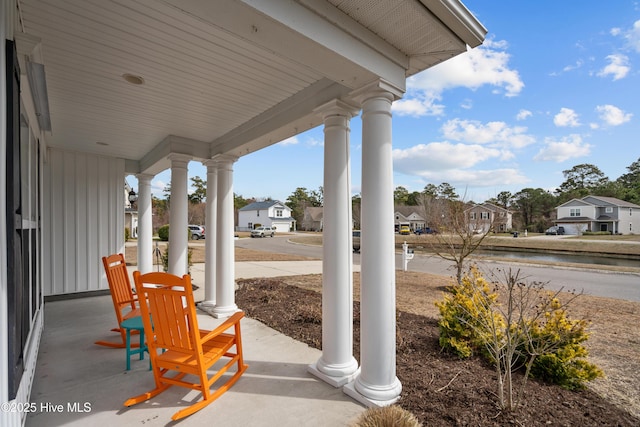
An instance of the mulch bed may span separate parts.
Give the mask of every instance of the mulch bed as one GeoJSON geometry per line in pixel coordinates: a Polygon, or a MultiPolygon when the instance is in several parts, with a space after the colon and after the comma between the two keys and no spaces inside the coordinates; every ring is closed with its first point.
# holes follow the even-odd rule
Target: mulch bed
{"type": "MultiPolygon", "coordinates": [[[[640,426],[640,420],[588,390],[574,392],[533,380],[528,381],[523,404],[513,412],[501,411],[497,406],[496,390],[497,384],[495,371],[480,358],[462,360],[442,351],[438,343],[438,328],[436,319],[415,314],[397,311],[397,375],[404,388],[398,405],[411,412],[426,426],[640,426]]],[[[321,296],[318,292],[288,285],[285,278],[272,279],[248,279],[238,281],[239,288],[236,294],[236,302],[247,315],[293,338],[316,348],[321,348],[321,296]]],[[[359,302],[354,303],[354,357],[359,357],[359,302]]]]}

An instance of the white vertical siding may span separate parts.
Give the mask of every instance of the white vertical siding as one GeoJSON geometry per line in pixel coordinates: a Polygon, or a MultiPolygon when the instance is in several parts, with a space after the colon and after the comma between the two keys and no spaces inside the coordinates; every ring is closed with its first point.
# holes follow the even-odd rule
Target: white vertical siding
{"type": "Polygon", "coordinates": [[[96,290],[108,288],[104,273],[101,268],[101,256],[124,251],[124,205],[123,190],[125,173],[124,168],[124,160],[90,154],[50,149],[47,163],[45,165],[45,202],[44,241],[44,295],[53,295],[96,290]]]}

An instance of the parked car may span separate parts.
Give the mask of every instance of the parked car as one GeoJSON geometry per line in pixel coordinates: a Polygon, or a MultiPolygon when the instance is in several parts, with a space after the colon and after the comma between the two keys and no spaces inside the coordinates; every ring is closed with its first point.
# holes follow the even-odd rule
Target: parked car
{"type": "Polygon", "coordinates": [[[565,234],[565,230],[564,227],[560,226],[553,226],[549,228],[545,231],[546,236],[547,235],[563,235],[565,234]]]}
{"type": "Polygon", "coordinates": [[[270,227],[259,227],[251,231],[251,236],[252,238],[257,237],[264,237],[268,236],[273,237],[275,232],[274,228],[270,227]]]}
{"type": "Polygon", "coordinates": [[[194,240],[204,239],[205,237],[205,229],[203,226],[197,225],[193,225],[189,224],[188,227],[191,233],[191,238],[194,240]]]}
{"type": "Polygon", "coordinates": [[[353,251],[355,252],[359,252],[360,250],[360,243],[361,231],[359,230],[353,230],[352,233],[352,241],[353,251]]]}
{"type": "Polygon", "coordinates": [[[425,234],[434,234],[438,232],[436,230],[429,227],[425,227],[427,228],[416,229],[414,233],[418,235],[425,234]]]}
{"type": "Polygon", "coordinates": [[[401,226],[399,232],[399,234],[403,235],[407,235],[411,234],[411,231],[409,226],[401,226]]]}

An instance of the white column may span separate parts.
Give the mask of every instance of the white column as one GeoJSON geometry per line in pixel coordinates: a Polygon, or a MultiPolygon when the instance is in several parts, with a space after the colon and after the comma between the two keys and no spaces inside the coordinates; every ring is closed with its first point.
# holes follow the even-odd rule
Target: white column
{"type": "Polygon", "coordinates": [[[188,273],[188,202],[188,164],[191,159],[189,156],[180,154],[172,154],[168,157],[171,161],[171,184],[170,207],[169,251],[169,258],[168,269],[169,273],[180,276],[188,273]]]}
{"type": "Polygon", "coordinates": [[[358,372],[358,364],[353,355],[353,279],[351,235],[352,231],[349,138],[349,121],[358,110],[339,100],[335,100],[317,109],[323,114],[325,139],[324,143],[323,246],[322,329],[322,355],[318,361],[308,368],[311,373],[335,387],[339,387],[353,380],[358,372]]]}
{"type": "Polygon", "coordinates": [[[137,174],[139,192],[137,204],[138,204],[138,247],[137,252],[138,266],[138,270],[143,274],[153,271],[153,242],[152,211],[151,180],[154,175],[146,174],[137,174]]]}
{"type": "Polygon", "coordinates": [[[235,301],[235,288],[234,217],[233,176],[233,164],[238,158],[234,156],[224,155],[214,156],[217,166],[218,176],[217,197],[216,258],[216,276],[215,280],[216,286],[216,305],[212,311],[214,316],[218,318],[229,317],[238,310],[235,301]]]}
{"type": "Polygon", "coordinates": [[[395,256],[392,150],[392,134],[391,103],[401,92],[396,88],[380,81],[365,88],[354,97],[362,104],[362,197],[361,220],[361,304],[360,373],[355,381],[345,386],[344,392],[368,406],[387,406],[398,400],[402,387],[396,375],[395,256]]]}
{"type": "Polygon", "coordinates": [[[205,266],[204,301],[200,304],[200,308],[212,314],[216,303],[216,270],[217,214],[217,185],[218,180],[217,161],[213,160],[208,160],[202,163],[207,169],[207,184],[206,203],[205,226],[205,266]]]}

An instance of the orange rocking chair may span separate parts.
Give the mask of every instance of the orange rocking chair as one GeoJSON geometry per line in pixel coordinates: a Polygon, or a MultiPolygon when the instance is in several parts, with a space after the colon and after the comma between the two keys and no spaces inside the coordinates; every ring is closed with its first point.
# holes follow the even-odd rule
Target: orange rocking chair
{"type": "Polygon", "coordinates": [[[125,401],[124,405],[128,407],[150,399],[174,385],[193,389],[202,393],[203,399],[177,412],[172,416],[172,420],[178,420],[199,411],[227,391],[240,377],[248,367],[243,360],[240,324],[240,320],[245,314],[241,312],[236,313],[212,331],[199,330],[190,276],[186,275],[181,278],[168,273],[149,273],[142,275],[137,271],[133,274],[137,293],[140,297],[140,306],[156,387],[150,391],[125,401]],[[236,363],[236,372],[213,391],[210,389],[236,363]],[[211,376],[206,372],[224,357],[229,360],[211,376]],[[184,379],[187,374],[195,376],[197,381],[191,382],[184,379]],[[231,350],[235,345],[235,353],[231,350]]]}
{"type": "MultiPolygon", "coordinates": [[[[102,259],[112,298],[117,319],[118,327],[111,330],[121,334],[121,342],[101,341],[96,341],[95,344],[116,348],[126,348],[126,332],[120,326],[123,321],[141,314],[137,303],[138,301],[137,295],[133,293],[125,261],[123,254],[113,254],[102,259]]],[[[130,345],[132,347],[138,347],[138,343],[130,345]]]]}

